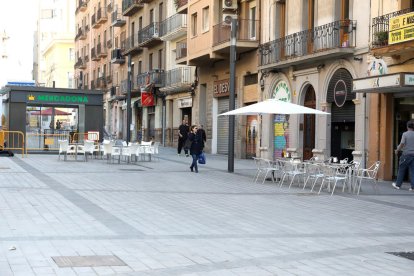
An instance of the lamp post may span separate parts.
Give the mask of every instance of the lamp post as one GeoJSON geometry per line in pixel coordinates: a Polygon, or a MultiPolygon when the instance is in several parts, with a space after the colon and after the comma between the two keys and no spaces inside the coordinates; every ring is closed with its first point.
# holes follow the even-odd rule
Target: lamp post
{"type": "MultiPolygon", "coordinates": [[[[230,88],[229,103],[229,110],[235,110],[235,73],[236,51],[236,45],[237,23],[237,19],[232,17],[231,24],[230,47],[230,88]]],[[[232,114],[229,118],[229,127],[228,150],[228,172],[234,172],[234,143],[235,123],[235,119],[232,114]]]]}
{"type": "Polygon", "coordinates": [[[131,76],[131,69],[132,63],[131,58],[131,54],[128,54],[128,59],[127,86],[127,117],[126,142],[129,143],[130,141],[130,137],[131,119],[131,91],[132,87],[131,76]]]}

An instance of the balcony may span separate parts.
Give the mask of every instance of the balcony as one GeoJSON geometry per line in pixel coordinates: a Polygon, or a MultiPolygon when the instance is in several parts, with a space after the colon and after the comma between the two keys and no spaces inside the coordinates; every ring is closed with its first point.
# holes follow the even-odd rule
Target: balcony
{"type": "Polygon", "coordinates": [[[165,77],[164,70],[160,69],[155,69],[151,71],[137,75],[137,83],[138,87],[145,86],[149,84],[151,84],[155,86],[156,87],[163,87],[165,82],[165,77]]]}
{"type": "Polygon", "coordinates": [[[100,27],[100,24],[98,24],[97,19],[97,14],[93,14],[91,17],[91,24],[92,28],[96,29],[100,27]]]}
{"type": "MultiPolygon", "coordinates": [[[[237,44],[237,53],[241,53],[252,50],[258,48],[259,44],[259,26],[261,21],[240,19],[238,21],[237,44]]],[[[230,53],[230,41],[231,25],[225,22],[223,22],[213,26],[213,51],[220,54],[226,54],[226,55],[230,53]]]]}
{"type": "Polygon", "coordinates": [[[82,12],[86,11],[87,7],[87,2],[89,1],[85,0],[78,0],[78,5],[75,11],[75,14],[79,13],[77,12],[82,12]]]}
{"type": "Polygon", "coordinates": [[[111,75],[107,75],[106,77],[106,81],[107,85],[108,83],[112,83],[112,79],[111,75]]]}
{"type": "Polygon", "coordinates": [[[111,63],[116,64],[123,64],[125,63],[125,59],[123,55],[122,54],[122,49],[118,48],[111,50],[111,63]]]}
{"type": "Polygon", "coordinates": [[[176,63],[179,64],[186,64],[187,62],[187,39],[185,39],[176,43],[176,63]]]}
{"type": "Polygon", "coordinates": [[[131,16],[134,14],[139,10],[144,7],[144,5],[141,0],[122,0],[122,15],[127,16],[131,16]]]}
{"type": "Polygon", "coordinates": [[[178,0],[174,1],[174,3],[176,8],[176,12],[179,14],[187,14],[188,6],[188,0],[178,0]]]}
{"type": "Polygon", "coordinates": [[[96,82],[96,88],[106,88],[107,85],[106,81],[106,77],[102,76],[104,77],[99,77],[97,78],[95,84],[96,82]]]}
{"type": "Polygon", "coordinates": [[[161,43],[162,43],[161,39],[159,37],[159,25],[161,25],[157,22],[153,22],[138,32],[138,43],[140,47],[152,47],[161,43]]]}
{"type": "Polygon", "coordinates": [[[105,46],[100,43],[98,43],[96,48],[98,57],[101,58],[103,58],[107,56],[107,50],[105,46]]]}
{"type": "Polygon", "coordinates": [[[95,47],[92,47],[91,50],[91,59],[94,61],[99,61],[100,59],[101,58],[97,55],[95,47]]]}
{"type": "Polygon", "coordinates": [[[152,2],[155,0],[142,0],[139,2],[147,4],[152,2]]]}
{"type": "Polygon", "coordinates": [[[261,45],[259,47],[259,69],[276,68],[285,68],[297,64],[312,63],[327,59],[334,59],[354,54],[354,48],[356,45],[356,21],[344,20],[333,22],[307,30],[295,33],[289,35],[261,45]]]}
{"type": "Polygon", "coordinates": [[[121,27],[125,25],[126,24],[126,20],[122,15],[121,13],[115,10],[115,11],[112,12],[111,19],[111,25],[114,27],[121,27]]]}
{"type": "Polygon", "coordinates": [[[133,35],[135,36],[131,36],[125,39],[124,43],[121,44],[125,45],[124,48],[125,46],[123,53],[121,54],[126,55],[130,54],[133,55],[134,55],[139,53],[144,49],[140,47],[138,43],[138,39],[137,35],[133,35]]]}
{"type": "MultiPolygon", "coordinates": [[[[136,94],[139,90],[139,88],[134,78],[131,78],[131,97],[136,96],[137,96],[136,94]]],[[[121,81],[120,90],[121,95],[127,95],[128,89],[128,80],[126,79],[121,81]]]]}
{"type": "Polygon", "coordinates": [[[166,19],[160,23],[160,39],[164,41],[170,41],[176,39],[180,37],[186,36],[187,32],[187,15],[181,14],[176,14],[166,19]]]}
{"type": "Polygon", "coordinates": [[[74,65],[74,68],[77,69],[86,69],[86,63],[84,58],[79,57],[77,61],[74,65]]]}
{"type": "Polygon", "coordinates": [[[97,13],[97,24],[102,24],[106,22],[108,20],[106,7],[103,8],[99,7],[97,13]]]}
{"type": "Polygon", "coordinates": [[[86,32],[85,27],[82,27],[78,28],[78,31],[75,37],[75,41],[78,40],[85,40],[86,38],[86,32]]]}
{"type": "MultiPolygon", "coordinates": [[[[399,33],[403,36],[411,37],[406,42],[402,36],[402,42],[393,42],[389,41],[389,32],[390,34],[389,21],[390,19],[399,16],[411,13],[414,11],[414,8],[409,8],[373,18],[372,23],[371,51],[374,55],[387,56],[397,55],[405,53],[414,49],[414,37],[409,36],[413,33],[403,32],[407,29],[394,30],[390,33],[399,33]]],[[[413,16],[414,14],[409,14],[413,16]]]]}
{"type": "Polygon", "coordinates": [[[170,70],[165,73],[165,86],[159,89],[160,91],[170,93],[187,92],[191,92],[191,87],[195,80],[195,67],[188,66],[184,66],[170,70]]]}

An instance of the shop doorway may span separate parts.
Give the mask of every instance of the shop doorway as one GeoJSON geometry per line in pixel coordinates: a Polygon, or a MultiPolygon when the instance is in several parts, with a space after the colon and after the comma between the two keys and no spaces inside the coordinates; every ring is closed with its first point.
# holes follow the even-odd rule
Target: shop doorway
{"type": "Polygon", "coordinates": [[[255,115],[249,115],[248,117],[247,115],[246,135],[246,159],[250,159],[254,157],[256,157],[256,149],[257,137],[258,125],[257,116],[255,115]]]}
{"type": "MultiPolygon", "coordinates": [[[[313,155],[312,151],[315,147],[315,114],[304,114],[303,123],[303,160],[309,160],[313,155]]],[[[311,86],[309,86],[306,92],[305,97],[304,106],[311,108],[316,109],[316,96],[314,88],[311,86]]]]}

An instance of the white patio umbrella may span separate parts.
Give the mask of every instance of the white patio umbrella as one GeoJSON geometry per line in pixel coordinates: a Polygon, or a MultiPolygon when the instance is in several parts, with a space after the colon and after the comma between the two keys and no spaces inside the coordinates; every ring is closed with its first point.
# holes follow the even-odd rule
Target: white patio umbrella
{"type": "Polygon", "coordinates": [[[232,115],[252,115],[273,114],[322,114],[329,115],[330,113],[325,112],[311,108],[296,104],[282,101],[275,99],[270,99],[250,105],[233,110],[220,114],[217,116],[232,115]]]}

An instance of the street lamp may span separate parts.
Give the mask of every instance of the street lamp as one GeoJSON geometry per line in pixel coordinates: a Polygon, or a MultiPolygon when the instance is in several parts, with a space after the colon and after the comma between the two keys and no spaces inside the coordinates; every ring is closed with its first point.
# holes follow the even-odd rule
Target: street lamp
{"type": "MultiPolygon", "coordinates": [[[[232,17],[231,22],[230,48],[230,85],[229,106],[229,110],[235,110],[235,73],[236,51],[236,45],[237,23],[237,19],[232,17]]],[[[234,172],[234,143],[235,123],[235,119],[232,114],[229,118],[229,127],[228,150],[228,172],[234,172]]]]}

